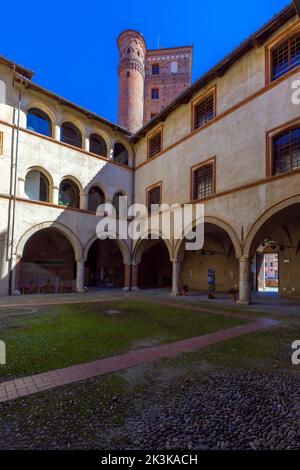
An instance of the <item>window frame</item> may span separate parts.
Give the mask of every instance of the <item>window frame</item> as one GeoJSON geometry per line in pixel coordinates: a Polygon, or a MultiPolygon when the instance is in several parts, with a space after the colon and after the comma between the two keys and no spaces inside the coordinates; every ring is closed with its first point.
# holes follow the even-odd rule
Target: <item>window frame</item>
{"type": "Polygon", "coordinates": [[[160,75],[160,64],[158,63],[153,63],[155,64],[151,64],[151,75],[153,76],[160,75]],[[158,72],[153,73],[154,67],[157,67],[158,72]]]}
{"type": "Polygon", "coordinates": [[[161,125],[161,126],[157,128],[147,136],[147,160],[152,160],[161,154],[163,150],[163,125],[161,125]],[[152,156],[150,156],[150,148],[151,140],[159,134],[160,132],[161,136],[161,150],[152,156]]]}
{"type": "Polygon", "coordinates": [[[191,132],[195,131],[195,132],[205,128],[212,123],[216,119],[217,115],[217,85],[214,85],[214,86],[205,91],[199,96],[194,100],[192,101],[191,106],[191,132]],[[195,117],[196,113],[196,108],[199,103],[207,99],[211,94],[213,97],[213,118],[206,123],[202,126],[198,127],[196,127],[196,121],[195,117]]]}
{"type": "Polygon", "coordinates": [[[147,209],[148,211],[148,215],[151,215],[151,212],[149,212],[149,195],[152,190],[158,188],[160,189],[160,199],[159,206],[161,206],[162,202],[162,181],[159,181],[147,187],[146,188],[146,196],[145,200],[147,209]]]}
{"type": "Polygon", "coordinates": [[[202,162],[192,166],[190,169],[190,200],[193,204],[193,202],[202,201],[206,199],[208,199],[215,196],[216,194],[216,157],[212,157],[212,158],[206,160],[202,162]],[[212,193],[209,195],[199,199],[194,199],[195,172],[198,170],[208,166],[212,166],[212,179],[213,177],[212,186],[212,193]]]}
{"type": "Polygon", "coordinates": [[[276,174],[274,172],[274,140],[287,132],[291,133],[295,129],[300,128],[300,122],[299,118],[288,122],[274,129],[267,132],[266,135],[266,178],[278,178],[289,175],[292,175],[300,171],[300,167],[294,169],[290,168],[290,169],[284,172],[276,174]]]}
{"type": "Polygon", "coordinates": [[[160,92],[159,87],[154,87],[156,88],[151,88],[151,100],[156,101],[160,99],[160,92]],[[157,92],[157,97],[154,98],[153,95],[153,91],[157,91],[158,93],[157,92]]]}
{"type": "Polygon", "coordinates": [[[53,121],[48,112],[43,109],[39,107],[34,106],[30,106],[26,111],[26,129],[27,131],[35,133],[37,135],[48,138],[53,138],[54,126],[53,121]],[[28,117],[30,113],[42,119],[48,123],[49,127],[49,134],[44,133],[28,127],[28,117]]]}
{"type": "Polygon", "coordinates": [[[274,84],[283,80],[291,74],[295,73],[300,67],[300,65],[297,66],[288,71],[280,77],[276,78],[277,79],[272,79],[273,69],[273,59],[272,55],[274,50],[286,41],[291,39],[296,35],[300,34],[300,27],[298,23],[290,26],[290,27],[280,34],[271,42],[265,46],[265,85],[274,84]]]}

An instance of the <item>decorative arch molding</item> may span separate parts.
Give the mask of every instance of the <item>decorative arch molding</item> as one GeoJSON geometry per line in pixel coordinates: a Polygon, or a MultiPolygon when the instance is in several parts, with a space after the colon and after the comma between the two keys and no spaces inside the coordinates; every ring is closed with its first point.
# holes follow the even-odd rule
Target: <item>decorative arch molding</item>
{"type": "MultiPolygon", "coordinates": [[[[136,242],[134,246],[132,258],[132,262],[134,265],[138,265],[141,261],[142,256],[145,251],[146,246],[148,241],[156,241],[148,238],[148,235],[150,235],[150,230],[145,233],[143,237],[139,238],[136,242]]],[[[169,254],[170,261],[172,261],[174,257],[173,254],[173,249],[172,245],[169,240],[165,239],[162,238],[162,233],[159,231],[153,231],[152,229],[152,233],[156,234],[158,238],[156,239],[165,243],[167,249],[169,254]]]]}
{"type": "Polygon", "coordinates": [[[110,154],[112,147],[113,149],[113,143],[112,139],[109,134],[108,134],[104,131],[101,129],[95,127],[91,127],[90,126],[89,131],[87,136],[89,140],[92,135],[96,135],[104,140],[105,143],[107,148],[107,157],[108,159],[110,154]]]}
{"type": "MultiPolygon", "coordinates": [[[[120,250],[121,254],[122,254],[123,262],[126,265],[130,265],[131,261],[130,251],[129,248],[124,240],[118,239],[113,239],[117,245],[120,250]]],[[[86,261],[87,259],[88,253],[90,248],[95,241],[99,239],[97,235],[95,233],[88,241],[85,245],[83,253],[84,260],[86,261]]],[[[109,231],[108,234],[109,236],[109,231]]]]}
{"type": "Polygon", "coordinates": [[[75,184],[78,188],[79,192],[83,192],[83,186],[81,182],[74,176],[70,175],[66,175],[62,177],[61,177],[59,181],[58,187],[59,187],[61,183],[65,180],[69,180],[75,184]]]}
{"type": "Polygon", "coordinates": [[[109,201],[109,194],[106,187],[103,184],[96,181],[92,181],[84,188],[84,192],[88,195],[90,190],[95,187],[96,187],[102,191],[104,195],[105,199],[105,203],[109,201]]]}
{"type": "Polygon", "coordinates": [[[42,173],[48,179],[50,187],[51,189],[54,185],[54,183],[53,178],[50,172],[45,168],[41,166],[37,165],[34,165],[27,168],[26,169],[24,173],[24,176],[21,175],[19,176],[25,180],[29,172],[34,171],[38,171],[42,173]]]}
{"type": "Polygon", "coordinates": [[[82,120],[79,119],[71,114],[62,112],[61,119],[60,119],[58,124],[61,128],[64,123],[68,122],[72,124],[77,127],[81,134],[82,138],[82,145],[84,148],[85,140],[87,135],[86,128],[86,122],[82,123],[82,120]]]}
{"type": "MultiPolygon", "coordinates": [[[[230,239],[234,247],[235,253],[236,258],[240,258],[242,255],[242,246],[238,236],[235,231],[228,222],[225,221],[216,217],[210,216],[204,216],[204,224],[209,224],[214,225],[220,228],[226,232],[230,239]]],[[[183,242],[184,244],[184,238],[180,239],[182,240],[177,240],[175,244],[174,251],[174,260],[179,260],[182,255],[181,253],[182,247],[183,242]]],[[[191,230],[196,227],[194,223],[191,227],[191,230]]]]}
{"type": "Polygon", "coordinates": [[[26,122],[27,120],[27,114],[30,109],[39,109],[45,113],[49,118],[51,122],[51,138],[55,138],[55,127],[57,124],[57,120],[55,114],[49,106],[38,100],[33,100],[35,101],[29,101],[23,109],[26,114],[26,122]]]}
{"type": "Polygon", "coordinates": [[[260,216],[252,226],[247,234],[245,239],[244,250],[244,256],[251,257],[251,249],[255,238],[258,233],[269,219],[281,211],[291,206],[296,204],[300,204],[300,194],[288,198],[275,204],[272,206],[260,216]]]}
{"type": "Polygon", "coordinates": [[[50,229],[56,230],[66,237],[73,247],[75,259],[77,261],[83,260],[83,250],[82,245],[78,237],[65,225],[55,221],[47,221],[35,225],[26,231],[20,238],[16,246],[15,252],[17,257],[21,258],[22,257],[25,245],[27,242],[33,235],[41,230],[49,228],[50,229]]]}

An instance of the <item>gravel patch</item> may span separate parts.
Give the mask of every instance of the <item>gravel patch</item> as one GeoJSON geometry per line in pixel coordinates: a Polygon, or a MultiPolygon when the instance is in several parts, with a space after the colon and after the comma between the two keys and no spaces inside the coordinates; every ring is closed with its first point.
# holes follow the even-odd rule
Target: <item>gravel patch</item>
{"type": "Polygon", "coordinates": [[[0,405],[0,449],[204,449],[300,449],[300,376],[287,371],[269,374],[264,374],[248,370],[231,369],[202,370],[190,378],[174,376],[168,381],[156,382],[155,368],[145,372],[144,379],[135,385],[120,374],[89,380],[0,405]]]}

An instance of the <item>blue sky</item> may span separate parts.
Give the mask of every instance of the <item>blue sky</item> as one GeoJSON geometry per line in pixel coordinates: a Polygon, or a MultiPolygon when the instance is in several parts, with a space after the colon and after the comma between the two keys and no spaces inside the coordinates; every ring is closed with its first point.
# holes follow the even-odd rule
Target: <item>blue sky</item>
{"type": "Polygon", "coordinates": [[[36,71],[35,82],[113,121],[117,121],[118,80],[117,69],[118,63],[117,36],[123,29],[132,28],[142,32],[150,49],[157,48],[159,35],[160,47],[167,47],[194,44],[193,80],[195,80],[258,28],[289,3],[288,0],[253,0],[249,1],[237,0],[192,1],[167,0],[156,2],[145,0],[141,2],[130,0],[84,0],[52,0],[48,2],[34,0],[1,3],[0,54],[36,71]]]}

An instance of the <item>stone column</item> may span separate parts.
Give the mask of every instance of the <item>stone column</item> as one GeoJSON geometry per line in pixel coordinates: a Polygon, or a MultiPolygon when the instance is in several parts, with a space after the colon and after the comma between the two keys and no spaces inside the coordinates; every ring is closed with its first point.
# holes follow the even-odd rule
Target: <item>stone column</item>
{"type": "Polygon", "coordinates": [[[127,291],[130,290],[130,283],[131,271],[131,267],[132,266],[124,264],[124,285],[123,290],[127,291]]]}
{"type": "Polygon", "coordinates": [[[249,258],[245,256],[242,256],[239,260],[239,298],[238,303],[246,305],[250,303],[251,301],[250,293],[251,291],[251,279],[250,270],[251,264],[249,258]]]}
{"type": "Polygon", "coordinates": [[[84,192],[80,192],[80,209],[88,210],[88,193],[84,192]]]}
{"type": "Polygon", "coordinates": [[[176,260],[172,260],[172,287],[171,296],[177,296],[179,293],[179,281],[181,264],[176,260]]]}
{"type": "Polygon", "coordinates": [[[26,198],[25,187],[25,179],[20,177],[18,179],[18,196],[22,198],[26,198]]]}
{"type": "Polygon", "coordinates": [[[89,137],[85,137],[84,140],[84,150],[88,152],[89,152],[90,148],[90,146],[89,137]]]}
{"type": "Polygon", "coordinates": [[[20,295],[19,287],[20,267],[20,257],[16,256],[14,256],[11,263],[12,274],[11,281],[11,294],[14,295],[20,295]]]}
{"type": "Polygon", "coordinates": [[[54,135],[54,139],[58,141],[62,140],[61,139],[61,129],[59,125],[55,125],[54,135]]]}
{"type": "Polygon", "coordinates": [[[138,265],[132,265],[132,290],[137,290],[139,289],[138,284],[138,265]]]}
{"type": "Polygon", "coordinates": [[[52,203],[58,205],[59,201],[59,188],[57,186],[53,186],[52,189],[52,203]]]}
{"type": "Polygon", "coordinates": [[[77,261],[77,265],[76,284],[76,291],[79,292],[85,292],[84,289],[84,283],[85,265],[85,261],[83,260],[79,260],[81,261],[77,261]]]}

